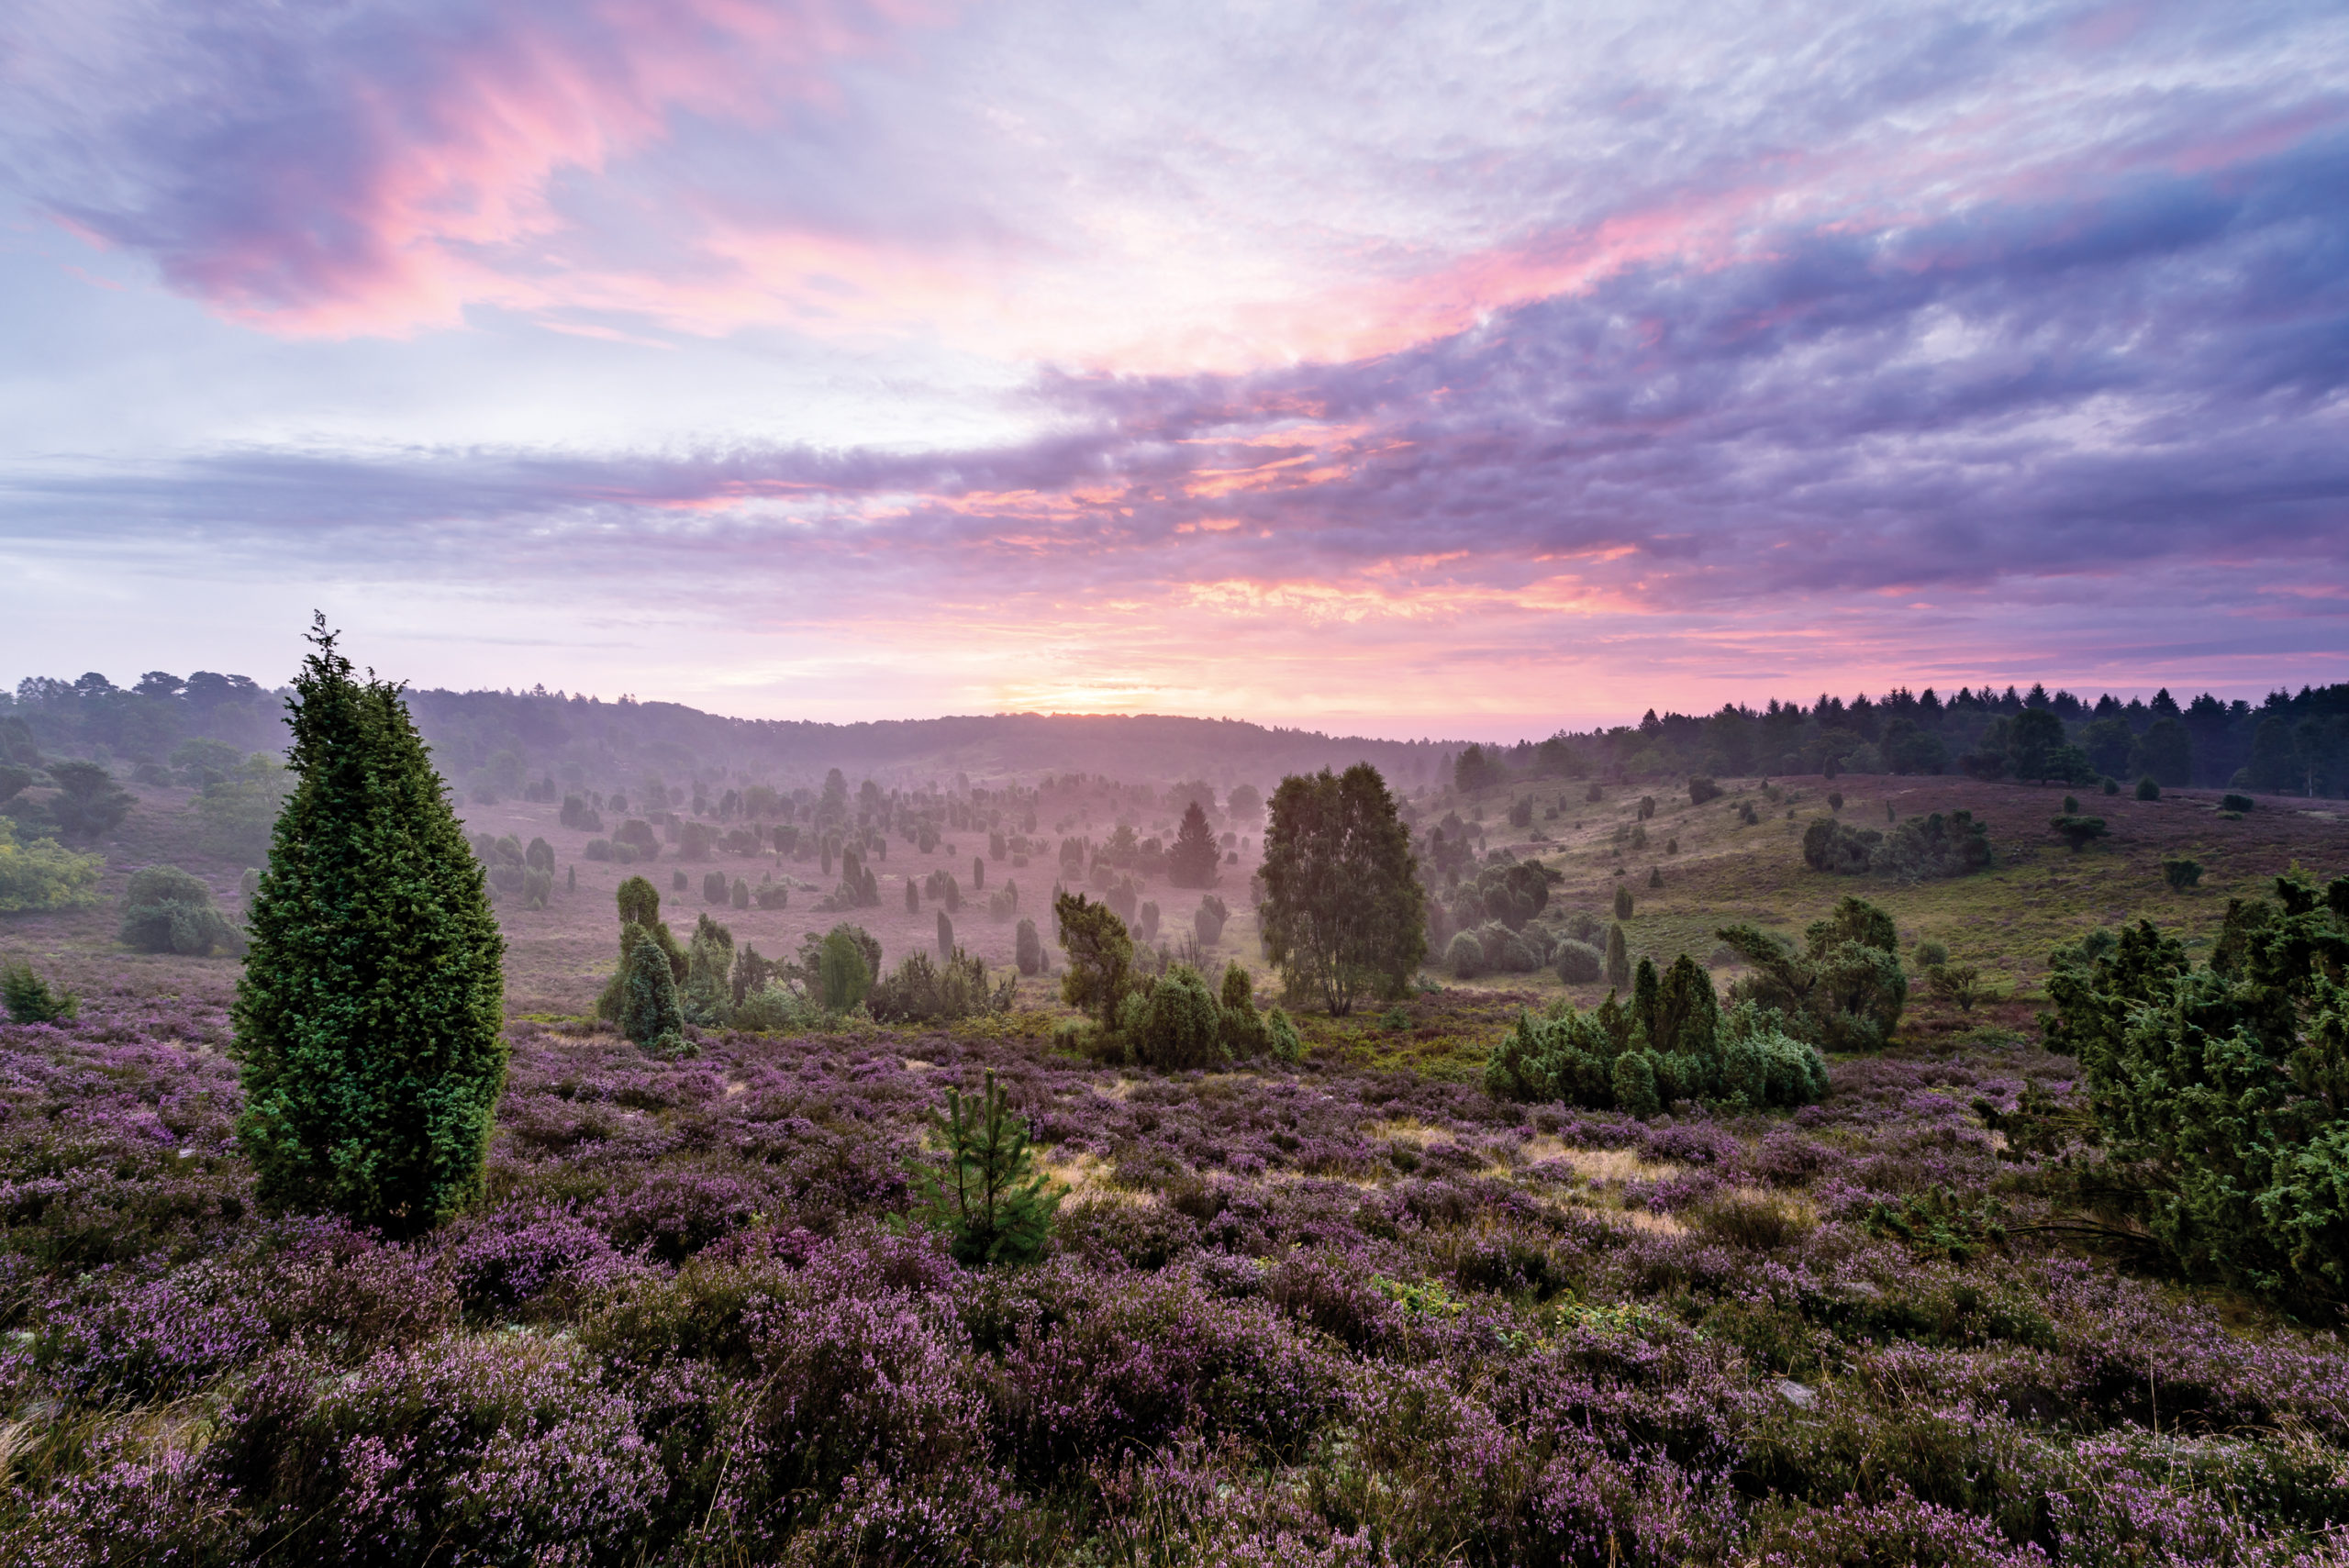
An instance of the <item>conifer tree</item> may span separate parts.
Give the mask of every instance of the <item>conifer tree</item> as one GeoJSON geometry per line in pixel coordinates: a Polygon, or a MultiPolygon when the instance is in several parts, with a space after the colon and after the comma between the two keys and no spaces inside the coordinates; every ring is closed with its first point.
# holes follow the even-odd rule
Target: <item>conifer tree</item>
{"type": "Polygon", "coordinates": [[[959,1089],[950,1087],[948,1112],[932,1119],[947,1158],[943,1172],[926,1161],[918,1161],[911,1171],[917,1203],[924,1218],[946,1231],[952,1254],[965,1266],[1024,1263],[1041,1258],[1048,1243],[1062,1195],[1037,1168],[1026,1124],[1010,1111],[992,1069],[985,1070],[982,1094],[967,1102],[959,1089]]]}
{"type": "Polygon", "coordinates": [[[438,1224],[480,1195],[493,1114],[506,1077],[500,938],[482,876],[395,685],[356,676],[319,616],[289,710],[296,785],[275,824],[269,865],[250,910],[250,951],[232,1011],[246,1102],[237,1127],[268,1209],[331,1209],[395,1235],[416,1235],[438,1224]]]}
{"type": "Polygon", "coordinates": [[[1186,807],[1167,858],[1168,880],[1174,886],[1205,888],[1214,884],[1222,854],[1199,802],[1193,800],[1186,807]]]}

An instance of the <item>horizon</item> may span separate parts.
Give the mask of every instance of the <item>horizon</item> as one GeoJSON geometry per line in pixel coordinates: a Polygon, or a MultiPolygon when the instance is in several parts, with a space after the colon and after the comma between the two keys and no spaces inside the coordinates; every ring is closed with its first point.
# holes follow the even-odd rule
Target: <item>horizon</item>
{"type": "MultiPolygon", "coordinates": [[[[828,724],[841,727],[875,723],[924,723],[996,718],[1110,718],[1255,724],[1268,729],[1296,730],[1335,741],[1357,740],[1395,744],[1450,746],[1519,746],[1563,734],[1588,735],[1637,727],[1651,710],[1660,717],[1709,717],[1721,707],[1691,711],[1655,705],[1637,715],[1607,719],[1528,718],[1515,730],[1449,734],[1270,721],[1237,716],[1150,711],[1104,711],[1019,709],[878,715],[846,720],[796,715],[729,712],[629,692],[610,696],[534,683],[532,686],[428,686],[386,675],[407,691],[589,701],[596,703],[671,704],[714,717],[764,722],[828,724]]],[[[2294,688],[2280,685],[2243,692],[2163,685],[2142,691],[2076,688],[2063,682],[2033,681],[2056,701],[2068,695],[2088,708],[2109,695],[2125,707],[2150,703],[2165,692],[2182,707],[2201,695],[2256,707],[2273,694],[2294,695],[2294,688]]],[[[1900,682],[1859,694],[1826,690],[1800,699],[1778,695],[1731,702],[1739,710],[1758,715],[1774,702],[1808,708],[1823,697],[1864,696],[1879,701],[1894,691],[1906,690],[1920,697],[1931,691],[1945,701],[1962,689],[1987,697],[2029,691],[2020,681],[1998,686],[1978,681],[1954,683],[1945,690],[1932,683],[1900,682]]],[[[66,676],[0,677],[0,692],[22,693],[36,679],[67,680],[66,676]]],[[[2348,684],[2344,682],[2303,684],[2299,692],[2348,684]]],[[[93,672],[127,690],[134,682],[117,680],[102,672],[93,672]]],[[[249,672],[230,670],[219,673],[251,678],[249,672]]],[[[291,687],[281,684],[263,690],[282,694],[291,687]]]]}

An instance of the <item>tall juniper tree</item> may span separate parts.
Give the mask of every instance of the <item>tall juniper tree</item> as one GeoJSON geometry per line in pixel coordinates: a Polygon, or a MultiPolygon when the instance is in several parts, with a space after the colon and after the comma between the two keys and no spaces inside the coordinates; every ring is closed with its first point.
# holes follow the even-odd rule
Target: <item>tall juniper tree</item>
{"type": "Polygon", "coordinates": [[[427,1230],[479,1196],[493,1113],[506,1079],[500,935],[475,862],[395,684],[356,676],[320,617],[288,706],[296,785],[276,821],[269,862],[250,910],[250,949],[232,1012],[246,1104],[237,1125],[266,1208],[335,1211],[397,1236],[427,1230]]]}

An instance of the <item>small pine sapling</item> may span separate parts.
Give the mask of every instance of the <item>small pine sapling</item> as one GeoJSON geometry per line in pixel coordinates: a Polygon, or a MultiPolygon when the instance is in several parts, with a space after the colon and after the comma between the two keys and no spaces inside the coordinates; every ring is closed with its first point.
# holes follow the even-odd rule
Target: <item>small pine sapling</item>
{"type": "Polygon", "coordinates": [[[933,1115],[933,1127],[945,1156],[944,1168],[918,1158],[910,1166],[918,1218],[946,1232],[952,1255],[967,1268],[1037,1262],[1047,1249],[1063,1192],[1037,1169],[1025,1120],[1012,1114],[990,1068],[980,1095],[967,1101],[959,1088],[949,1088],[947,1112],[933,1115]]]}
{"type": "Polygon", "coordinates": [[[10,1021],[18,1024],[47,1024],[72,1019],[78,1011],[78,996],[72,992],[54,989],[27,963],[16,963],[0,972],[0,1001],[10,1021]]]}

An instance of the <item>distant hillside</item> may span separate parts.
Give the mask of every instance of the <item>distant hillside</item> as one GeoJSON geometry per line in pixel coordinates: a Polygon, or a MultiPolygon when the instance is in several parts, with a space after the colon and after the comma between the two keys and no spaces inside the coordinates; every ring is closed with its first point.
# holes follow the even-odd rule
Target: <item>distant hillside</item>
{"type": "MultiPolygon", "coordinates": [[[[667,702],[607,702],[551,693],[432,690],[410,692],[409,706],[445,773],[462,787],[512,794],[537,778],[600,788],[634,785],[652,773],[676,784],[696,777],[745,779],[785,786],[819,784],[829,768],[889,785],[996,782],[1078,772],[1128,782],[1199,780],[1223,789],[1246,782],[1267,791],[1283,774],[1368,761],[1399,786],[1448,780],[1461,743],[1347,738],[1238,721],[1174,717],[1019,714],[846,724],[732,718],[667,702]]],[[[184,682],[159,672],[125,689],[95,674],[74,682],[32,677],[0,697],[0,717],[22,719],[42,750],[161,762],[186,739],[220,739],[244,749],[273,749],[282,737],[282,696],[246,679],[200,673],[184,682]]]]}

